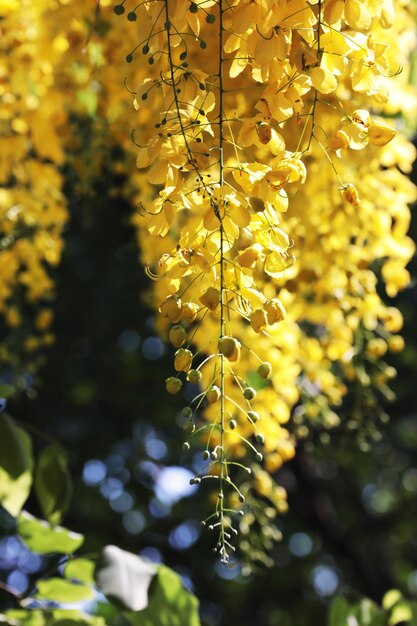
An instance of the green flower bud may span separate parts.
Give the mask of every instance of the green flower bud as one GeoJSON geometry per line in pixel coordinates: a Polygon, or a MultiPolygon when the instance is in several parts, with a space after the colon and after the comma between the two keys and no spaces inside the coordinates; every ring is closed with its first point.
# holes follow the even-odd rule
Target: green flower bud
{"type": "Polygon", "coordinates": [[[257,422],[260,418],[259,413],[255,411],[248,411],[247,416],[249,421],[253,422],[257,422]]]}
{"type": "Polygon", "coordinates": [[[272,372],[272,368],[271,364],[267,362],[262,362],[257,369],[257,373],[261,378],[265,380],[269,378],[272,372]]]}
{"type": "Polygon", "coordinates": [[[219,388],[215,385],[214,385],[207,391],[206,396],[206,398],[208,402],[208,403],[212,404],[218,401],[220,398],[221,393],[219,388]]]}
{"type": "Polygon", "coordinates": [[[245,399],[250,400],[254,399],[256,395],[256,390],[252,387],[246,387],[243,392],[243,395],[245,399]]]}
{"type": "Polygon", "coordinates": [[[233,337],[227,336],[223,336],[219,341],[219,352],[228,358],[232,356],[236,346],[236,341],[233,337]]]}
{"type": "Polygon", "coordinates": [[[187,376],[187,380],[191,383],[194,384],[198,384],[201,380],[202,379],[202,375],[200,371],[198,370],[192,369],[188,372],[187,376]]]}
{"type": "Polygon", "coordinates": [[[177,394],[180,390],[182,386],[182,381],[179,379],[175,377],[168,377],[165,382],[166,386],[166,390],[171,394],[173,395],[177,394]]]}

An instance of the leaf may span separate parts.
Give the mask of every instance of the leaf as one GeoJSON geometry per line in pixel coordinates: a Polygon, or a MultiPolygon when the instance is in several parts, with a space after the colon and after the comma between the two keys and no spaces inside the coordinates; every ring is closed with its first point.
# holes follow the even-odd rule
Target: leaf
{"type": "Polygon", "coordinates": [[[29,494],[32,482],[33,457],[32,456],[32,443],[28,434],[22,429],[16,426],[12,419],[5,415],[0,415],[0,503],[7,512],[14,517],[18,516],[29,494]]]}
{"type": "Polygon", "coordinates": [[[390,589],[384,596],[382,600],[382,607],[386,610],[390,610],[402,597],[402,595],[400,591],[396,589],[390,589]]]}
{"type": "Polygon", "coordinates": [[[59,608],[52,611],[53,626],[106,626],[104,618],[99,616],[86,614],[74,609],[63,609],[59,608]]]}
{"type": "Polygon", "coordinates": [[[57,444],[52,444],[43,449],[39,457],[35,474],[35,491],[43,514],[46,519],[53,524],[58,524],[69,505],[72,489],[71,479],[68,471],[66,455],[63,449],[57,444]]]}
{"type": "Polygon", "coordinates": [[[348,603],[343,597],[339,596],[333,600],[332,604],[331,604],[328,616],[328,626],[347,626],[348,622],[347,620],[350,608],[348,603]]]}
{"type": "Polygon", "coordinates": [[[47,622],[47,619],[44,613],[40,610],[36,609],[32,610],[18,609],[11,609],[5,612],[6,622],[7,626],[14,626],[15,623],[18,626],[45,626],[47,622]]]}
{"type": "Polygon", "coordinates": [[[67,554],[71,554],[77,550],[82,544],[84,540],[83,535],[74,532],[62,527],[51,527],[51,525],[34,517],[27,512],[23,512],[20,516],[18,522],[18,532],[21,538],[31,550],[40,554],[60,553],[67,554]]]}
{"type": "Polygon", "coordinates": [[[70,603],[84,601],[92,598],[94,594],[93,590],[89,587],[85,585],[76,584],[61,578],[51,578],[47,580],[41,580],[37,582],[38,591],[35,597],[60,603],[70,603]]]}
{"type": "Polygon", "coordinates": [[[150,588],[150,594],[149,604],[146,609],[137,613],[130,613],[126,614],[128,621],[134,626],[200,626],[198,608],[199,604],[197,598],[183,586],[181,579],[175,572],[164,566],[159,566],[157,575],[154,579],[150,588]]]}
{"type": "Polygon", "coordinates": [[[3,398],[8,398],[12,396],[16,390],[16,388],[14,385],[6,383],[2,383],[1,385],[0,383],[0,397],[3,398]]]}
{"type": "Polygon", "coordinates": [[[95,563],[89,559],[81,558],[77,558],[69,561],[65,567],[64,572],[64,576],[69,579],[74,579],[87,584],[91,584],[94,583],[94,575],[95,563]]]}
{"type": "Polygon", "coordinates": [[[408,603],[401,601],[395,605],[389,618],[388,622],[389,626],[394,626],[397,624],[404,622],[409,622],[413,616],[412,610],[408,603]]]}
{"type": "Polygon", "coordinates": [[[353,608],[352,612],[352,616],[356,616],[359,626],[385,626],[386,622],[386,618],[383,612],[374,602],[367,598],[364,598],[360,603],[353,608]]]}
{"type": "MultiPolygon", "coordinates": [[[[0,613],[0,618],[5,617],[5,623],[9,626],[45,626],[106,626],[105,618],[98,616],[88,615],[74,609],[59,609],[44,611],[37,609],[12,609],[5,612],[4,616],[0,613]]],[[[0,623],[3,621],[0,619],[0,623]]]]}
{"type": "Polygon", "coordinates": [[[410,620],[409,626],[417,626],[417,602],[413,601],[414,602],[410,602],[409,605],[412,611],[412,617],[410,620]]]}
{"type": "Polygon", "coordinates": [[[112,545],[108,545],[102,551],[96,571],[96,580],[99,587],[104,594],[111,600],[115,600],[124,607],[131,610],[136,611],[143,609],[148,605],[148,589],[151,582],[157,571],[156,567],[138,556],[120,549],[112,545]]]}

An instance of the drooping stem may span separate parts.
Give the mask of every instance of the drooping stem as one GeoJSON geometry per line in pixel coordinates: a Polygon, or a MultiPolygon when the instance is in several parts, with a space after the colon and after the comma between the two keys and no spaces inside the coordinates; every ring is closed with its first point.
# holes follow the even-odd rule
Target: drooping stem
{"type": "MultiPolygon", "coordinates": [[[[223,485],[225,466],[225,451],[224,447],[225,443],[225,397],[226,393],[225,386],[225,356],[221,353],[221,369],[220,374],[221,380],[220,391],[221,395],[220,400],[221,404],[220,435],[220,490],[219,495],[220,499],[219,503],[220,511],[220,539],[219,537],[221,559],[222,563],[227,563],[228,560],[225,543],[224,529],[224,502],[223,485]]],[[[219,0],[219,54],[218,77],[219,99],[219,177],[220,201],[222,201],[222,192],[224,181],[224,171],[223,148],[224,137],[223,132],[223,95],[224,91],[223,84],[223,0],[219,0]]],[[[224,241],[225,235],[224,230],[223,217],[224,205],[218,211],[218,218],[220,222],[220,265],[219,269],[220,273],[220,339],[225,335],[225,304],[224,299],[225,295],[224,282],[224,241]]]]}

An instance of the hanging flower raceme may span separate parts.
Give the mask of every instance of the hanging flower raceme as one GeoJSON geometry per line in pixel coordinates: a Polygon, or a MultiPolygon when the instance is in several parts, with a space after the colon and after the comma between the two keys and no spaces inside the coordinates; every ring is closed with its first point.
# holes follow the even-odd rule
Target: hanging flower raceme
{"type": "MultiPolygon", "coordinates": [[[[242,441],[258,463],[261,459],[260,444],[271,458],[291,458],[294,449],[292,439],[269,436],[272,424],[289,419],[289,407],[299,400],[299,393],[280,391],[279,375],[275,378],[271,350],[278,349],[292,361],[288,386],[294,390],[302,367],[308,367],[301,338],[295,322],[307,319],[318,322],[310,310],[315,304],[310,295],[301,306],[298,299],[308,285],[319,298],[320,277],[333,260],[329,246],[330,240],[341,255],[349,254],[353,234],[339,248],[336,241],[349,207],[360,212],[370,196],[348,165],[351,151],[384,147],[396,136],[396,129],[367,110],[365,103],[379,111],[386,101],[390,76],[397,73],[385,32],[393,23],[391,2],[356,4],[322,0],[312,4],[302,0],[295,2],[172,2],[165,0],[141,4],[133,9],[139,27],[137,44],[126,60],[146,68],[135,96],[137,164],[156,191],[147,206],[142,232],[166,237],[164,242],[150,250],[144,233],[145,259],[149,249],[158,309],[168,325],[169,340],[177,350],[174,361],[175,376],[167,379],[167,390],[176,394],[185,379],[199,388],[185,414],[191,425],[191,434],[205,438],[207,467],[193,482],[217,483],[216,507],[208,527],[219,532],[216,547],[223,562],[227,562],[236,528],[232,513],[236,494],[241,504],[246,500],[236,483],[233,456],[242,457],[242,441]],[[322,210],[313,209],[325,196],[312,190],[323,185],[328,190],[326,204],[333,201],[335,228],[317,257],[317,244],[327,232],[322,210]],[[267,409],[271,390],[283,397],[282,418],[267,409]],[[308,281],[308,259],[315,254],[317,285],[308,281]],[[199,411],[204,408],[208,423],[199,426],[199,411]],[[265,435],[259,431],[258,419],[265,422],[265,435]],[[255,376],[255,387],[247,382],[255,376]],[[284,289],[286,279],[293,287],[284,289]]],[[[335,303],[351,292],[355,271],[349,276],[337,264],[331,269],[335,283],[335,303]]],[[[327,381],[315,364],[316,388],[336,402],[345,391],[330,392],[337,379],[328,371],[327,381]]],[[[350,331],[336,340],[348,353],[354,337],[350,331]]],[[[331,344],[330,362],[344,355],[331,344]]],[[[328,369],[321,349],[314,360],[328,369]]],[[[115,6],[116,13],[124,13],[127,3],[115,6]]],[[[342,321],[336,316],[334,328],[329,320],[330,334],[342,321]]],[[[352,248],[352,270],[358,261],[352,248]]],[[[385,276],[393,275],[385,263],[385,276]]],[[[408,248],[401,259],[410,258],[408,248]]]]}

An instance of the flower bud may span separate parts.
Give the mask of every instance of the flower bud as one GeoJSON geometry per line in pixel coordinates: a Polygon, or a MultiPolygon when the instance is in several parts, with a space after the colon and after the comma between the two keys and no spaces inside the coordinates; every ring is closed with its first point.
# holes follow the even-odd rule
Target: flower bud
{"type": "Polygon", "coordinates": [[[379,357],[383,356],[387,350],[387,344],[384,339],[380,338],[374,338],[369,341],[366,347],[366,352],[374,356],[379,357]]]}
{"type": "Polygon", "coordinates": [[[216,309],[220,301],[220,292],[216,289],[210,286],[206,291],[200,298],[200,302],[210,310],[213,311],[216,309]]]}
{"type": "Polygon", "coordinates": [[[228,360],[231,362],[235,362],[239,360],[241,349],[241,345],[239,341],[237,340],[235,340],[235,346],[232,354],[229,358],[228,360]]]}
{"type": "Polygon", "coordinates": [[[284,307],[280,300],[276,298],[268,301],[264,304],[264,309],[267,315],[268,324],[271,325],[278,322],[282,321],[286,316],[286,312],[284,307]]]}
{"type": "Polygon", "coordinates": [[[219,352],[228,358],[228,357],[232,356],[234,350],[237,342],[233,337],[228,336],[224,336],[220,338],[219,343],[219,352]]]}
{"type": "Polygon", "coordinates": [[[397,336],[393,336],[388,339],[388,348],[391,352],[395,353],[400,352],[403,350],[405,344],[404,339],[399,335],[395,335],[397,336]]]}
{"type": "Polygon", "coordinates": [[[162,302],[159,308],[160,313],[165,317],[169,319],[173,324],[179,321],[181,317],[182,307],[180,298],[174,295],[170,295],[162,302]]]}
{"type": "Polygon", "coordinates": [[[170,328],[169,334],[169,339],[173,346],[177,348],[181,347],[185,342],[187,335],[185,329],[179,325],[175,325],[170,328]]]}
{"type": "Polygon", "coordinates": [[[261,378],[265,380],[269,378],[272,372],[272,368],[271,364],[267,362],[264,362],[259,365],[257,369],[257,373],[261,378]]]}
{"type": "Polygon", "coordinates": [[[182,386],[182,381],[179,379],[175,377],[170,377],[165,380],[166,388],[167,392],[173,395],[177,394],[181,388],[182,386]]]}
{"type": "Polygon", "coordinates": [[[329,147],[334,150],[338,150],[343,149],[349,147],[349,138],[346,132],[340,129],[332,134],[329,139],[329,147]]]}
{"type": "Polygon", "coordinates": [[[254,399],[256,395],[256,390],[252,387],[249,386],[245,388],[243,392],[243,395],[245,399],[250,400],[254,399]]]}
{"type": "Polygon", "coordinates": [[[354,206],[360,205],[359,204],[359,196],[358,192],[356,188],[353,184],[348,184],[342,189],[341,190],[341,195],[343,200],[348,203],[354,206]]]}
{"type": "Polygon", "coordinates": [[[187,375],[187,381],[188,381],[192,384],[197,384],[201,381],[202,377],[202,375],[200,371],[195,369],[190,369],[190,370],[187,375]]]}
{"type": "Polygon", "coordinates": [[[208,403],[212,404],[218,401],[220,398],[221,393],[219,387],[215,385],[214,385],[207,391],[206,396],[206,398],[208,402],[208,403]]]}
{"type": "Polygon", "coordinates": [[[174,367],[176,371],[181,371],[188,372],[191,367],[193,356],[190,350],[181,348],[176,351],[174,361],[174,367]]]}
{"type": "Polygon", "coordinates": [[[250,323],[255,332],[259,332],[264,329],[267,325],[267,316],[266,312],[262,309],[256,309],[251,313],[250,318],[250,323]]]}
{"type": "Polygon", "coordinates": [[[182,305],[182,318],[186,321],[191,323],[195,320],[199,310],[199,308],[197,304],[192,302],[187,302],[182,305]]]}

